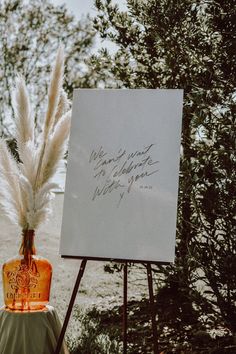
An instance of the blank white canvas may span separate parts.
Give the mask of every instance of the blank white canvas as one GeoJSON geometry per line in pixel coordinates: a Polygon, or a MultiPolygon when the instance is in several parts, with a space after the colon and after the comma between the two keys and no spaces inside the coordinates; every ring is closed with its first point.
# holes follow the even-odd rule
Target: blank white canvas
{"type": "Polygon", "coordinates": [[[79,89],[74,92],[72,115],[72,122],[69,149],[60,249],[60,255],[71,256],[161,262],[173,262],[175,254],[175,244],[180,146],[183,94],[183,90],[148,90],[144,89],[128,90],[121,89],[107,90],[79,89]]]}

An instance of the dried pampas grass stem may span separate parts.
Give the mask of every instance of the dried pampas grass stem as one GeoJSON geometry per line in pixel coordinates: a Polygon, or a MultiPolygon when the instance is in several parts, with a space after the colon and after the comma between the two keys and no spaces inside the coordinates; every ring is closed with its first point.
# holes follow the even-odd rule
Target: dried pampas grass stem
{"type": "Polygon", "coordinates": [[[53,128],[54,124],[55,117],[57,112],[60,100],[60,96],[62,88],[62,84],[64,71],[64,54],[63,49],[61,46],[58,51],[55,64],[52,71],[51,80],[49,87],[48,94],[48,104],[46,116],[43,131],[43,137],[41,150],[39,156],[38,164],[35,181],[34,188],[36,190],[40,188],[40,176],[43,172],[41,171],[42,167],[42,163],[45,152],[46,144],[50,133],[53,128]]]}
{"type": "Polygon", "coordinates": [[[23,161],[24,155],[24,145],[29,141],[34,141],[34,136],[33,121],[31,115],[31,109],[30,104],[29,97],[25,83],[24,78],[19,75],[16,80],[16,87],[13,93],[13,103],[15,115],[16,133],[16,138],[18,150],[19,155],[21,160],[23,161]]]}
{"type": "Polygon", "coordinates": [[[16,162],[12,156],[9,150],[5,141],[0,138],[0,203],[3,210],[13,223],[18,223],[21,227],[25,227],[27,223],[21,199],[21,192],[19,182],[19,170],[16,162]]]}
{"type": "Polygon", "coordinates": [[[48,93],[48,105],[45,122],[44,129],[44,136],[45,140],[46,140],[51,128],[52,127],[54,122],[55,116],[57,112],[62,86],[64,70],[64,56],[63,49],[61,46],[58,51],[56,60],[52,73],[51,80],[48,93]]]}
{"type": "Polygon", "coordinates": [[[71,112],[69,111],[63,115],[63,116],[56,125],[52,134],[49,136],[42,162],[42,166],[39,181],[39,186],[44,185],[55,173],[57,168],[58,162],[63,158],[64,150],[65,152],[65,147],[63,142],[65,142],[70,130],[70,124],[71,112]]]}

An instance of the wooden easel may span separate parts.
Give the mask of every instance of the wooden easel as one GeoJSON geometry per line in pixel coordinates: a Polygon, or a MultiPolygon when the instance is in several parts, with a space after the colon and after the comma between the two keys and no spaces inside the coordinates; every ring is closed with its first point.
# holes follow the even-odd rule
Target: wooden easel
{"type": "MultiPolygon", "coordinates": [[[[76,281],[73,290],[67,311],[65,318],[60,335],[58,339],[57,345],[54,354],[59,354],[60,352],[64,337],[74,304],[75,300],[84,272],[86,265],[88,260],[95,260],[123,262],[124,263],[123,274],[123,354],[127,354],[127,330],[128,326],[127,309],[127,299],[128,277],[128,262],[132,262],[146,264],[147,270],[147,276],[149,293],[150,307],[150,311],[152,323],[153,341],[153,350],[154,354],[159,354],[157,329],[156,316],[154,296],[153,289],[153,282],[151,265],[154,264],[153,262],[138,261],[128,260],[120,260],[96,258],[82,258],[82,260],[76,281]]],[[[74,258],[81,259],[81,257],[77,257],[61,256],[64,258],[74,258]]],[[[162,265],[168,263],[161,263],[162,265]]],[[[159,265],[160,263],[154,262],[159,265]]]]}

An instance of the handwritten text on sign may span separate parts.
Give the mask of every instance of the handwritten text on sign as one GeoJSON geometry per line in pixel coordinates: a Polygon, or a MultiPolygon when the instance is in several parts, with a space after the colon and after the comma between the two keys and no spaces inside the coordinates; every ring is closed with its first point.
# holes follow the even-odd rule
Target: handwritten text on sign
{"type": "Polygon", "coordinates": [[[60,251],[61,255],[107,259],[169,262],[173,262],[175,254],[175,241],[178,189],[179,160],[183,90],[108,89],[102,90],[82,89],[74,91],[71,134],[68,153],[68,167],[66,181],[60,251]]]}
{"type": "Polygon", "coordinates": [[[139,188],[147,188],[151,189],[153,185],[148,185],[148,177],[158,172],[158,165],[159,161],[152,157],[154,144],[153,143],[143,147],[142,149],[129,152],[124,149],[120,149],[113,155],[109,154],[102,146],[97,150],[93,150],[90,155],[89,162],[92,166],[93,177],[96,181],[96,186],[91,196],[92,201],[94,201],[98,198],[114,192],[119,192],[119,198],[117,205],[118,208],[124,196],[130,193],[137,182],[143,182],[139,186],[139,188]]]}

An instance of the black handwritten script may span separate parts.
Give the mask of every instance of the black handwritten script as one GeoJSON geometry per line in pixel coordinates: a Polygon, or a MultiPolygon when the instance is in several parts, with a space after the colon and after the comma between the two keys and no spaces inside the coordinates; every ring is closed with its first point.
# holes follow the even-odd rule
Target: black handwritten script
{"type": "Polygon", "coordinates": [[[148,184],[148,177],[157,173],[158,171],[158,165],[159,161],[153,158],[155,144],[149,144],[139,150],[128,152],[125,148],[120,148],[116,153],[112,154],[108,153],[101,145],[97,150],[92,150],[89,159],[89,163],[92,168],[93,177],[96,182],[96,186],[92,194],[92,201],[109,194],[114,193],[118,194],[118,201],[117,206],[118,208],[122,200],[126,195],[130,194],[133,189],[137,187],[145,189],[152,189],[152,185],[148,184]]]}

